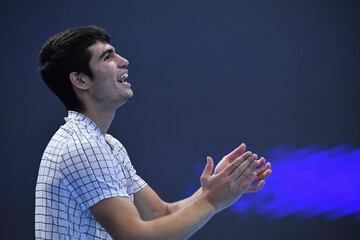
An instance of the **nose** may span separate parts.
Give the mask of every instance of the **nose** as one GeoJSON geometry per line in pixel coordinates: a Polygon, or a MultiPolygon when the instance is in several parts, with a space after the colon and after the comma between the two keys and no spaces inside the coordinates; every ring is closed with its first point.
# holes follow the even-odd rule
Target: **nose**
{"type": "Polygon", "coordinates": [[[121,68],[127,68],[128,64],[129,66],[129,61],[125,58],[117,54],[118,67],[121,68]]]}

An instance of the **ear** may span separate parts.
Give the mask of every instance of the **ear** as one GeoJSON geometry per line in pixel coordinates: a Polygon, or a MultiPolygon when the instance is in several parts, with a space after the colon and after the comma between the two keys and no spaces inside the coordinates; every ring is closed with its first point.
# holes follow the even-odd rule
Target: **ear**
{"type": "Polygon", "coordinates": [[[74,87],[81,90],[85,90],[89,88],[89,83],[88,85],[89,79],[85,74],[76,72],[71,72],[69,75],[70,82],[71,82],[74,87]]]}

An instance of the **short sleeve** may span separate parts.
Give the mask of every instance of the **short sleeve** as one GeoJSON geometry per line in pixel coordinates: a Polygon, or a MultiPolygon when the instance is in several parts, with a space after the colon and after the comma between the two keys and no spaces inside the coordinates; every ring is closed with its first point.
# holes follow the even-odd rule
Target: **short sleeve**
{"type": "Polygon", "coordinates": [[[125,160],[125,165],[127,169],[129,172],[129,174],[133,183],[133,192],[134,194],[142,189],[146,186],[147,186],[147,183],[137,174],[135,169],[131,163],[129,157],[126,157],[125,160]]]}
{"type": "Polygon", "coordinates": [[[122,143],[115,138],[113,137],[109,134],[107,134],[107,138],[111,143],[114,147],[114,154],[119,157],[117,159],[121,159],[121,163],[129,174],[129,176],[132,182],[132,193],[135,193],[134,194],[144,188],[147,184],[137,173],[131,162],[128,154],[125,147],[124,147],[122,143]]]}
{"type": "Polygon", "coordinates": [[[100,201],[106,198],[122,196],[125,197],[129,197],[121,181],[123,177],[120,172],[115,160],[111,155],[106,147],[92,139],[88,139],[81,142],[69,142],[63,154],[62,153],[63,160],[60,166],[60,171],[62,174],[64,186],[69,190],[71,195],[80,206],[84,210],[90,207],[100,201]]]}

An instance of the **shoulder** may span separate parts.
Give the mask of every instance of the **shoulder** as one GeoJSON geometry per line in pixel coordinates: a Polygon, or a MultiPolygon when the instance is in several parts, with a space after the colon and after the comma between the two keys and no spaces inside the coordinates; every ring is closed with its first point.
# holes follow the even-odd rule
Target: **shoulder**
{"type": "Polygon", "coordinates": [[[62,161],[60,165],[60,169],[65,173],[69,171],[72,172],[76,170],[91,168],[98,168],[104,165],[108,166],[110,162],[111,164],[112,155],[106,145],[106,144],[95,138],[83,136],[71,138],[64,145],[62,153],[61,152],[62,161]]]}
{"type": "Polygon", "coordinates": [[[119,151],[121,151],[127,155],[127,152],[125,146],[117,139],[111,135],[110,134],[106,134],[106,139],[112,146],[113,144],[114,149],[115,149],[119,151]]]}
{"type": "Polygon", "coordinates": [[[93,154],[97,152],[96,150],[101,150],[106,151],[106,143],[102,141],[91,136],[84,135],[73,137],[67,141],[66,146],[66,150],[69,152],[76,152],[88,154],[93,154]]]}

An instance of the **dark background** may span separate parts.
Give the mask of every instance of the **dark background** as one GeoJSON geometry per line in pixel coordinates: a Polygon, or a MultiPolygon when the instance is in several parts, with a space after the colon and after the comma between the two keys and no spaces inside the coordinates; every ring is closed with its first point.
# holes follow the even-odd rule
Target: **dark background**
{"type": "MultiPolygon", "coordinates": [[[[51,35],[70,27],[93,24],[106,28],[112,36],[112,42],[119,54],[130,60],[129,74],[134,94],[133,99],[120,108],[110,130],[126,147],[138,172],[165,200],[173,201],[183,197],[183,189],[197,181],[193,176],[194,166],[204,161],[207,154],[218,159],[242,142],[246,142],[249,148],[263,155],[270,149],[281,144],[290,144],[297,147],[320,144],[330,147],[345,144],[360,147],[360,100],[360,1],[264,1],[217,1],[213,0],[174,1],[2,1],[0,18],[1,34],[1,124],[2,128],[1,193],[1,239],[34,239],[34,192],[38,168],[42,153],[51,136],[63,122],[66,112],[59,100],[42,83],[37,68],[37,56],[42,45],[51,35]]],[[[230,211],[225,211],[214,218],[191,239],[360,239],[359,222],[352,215],[331,221],[318,217],[301,220],[293,216],[272,220],[257,216],[240,219],[230,211]]]]}

